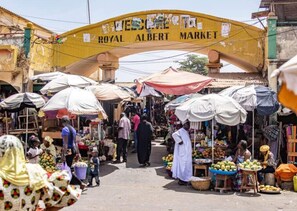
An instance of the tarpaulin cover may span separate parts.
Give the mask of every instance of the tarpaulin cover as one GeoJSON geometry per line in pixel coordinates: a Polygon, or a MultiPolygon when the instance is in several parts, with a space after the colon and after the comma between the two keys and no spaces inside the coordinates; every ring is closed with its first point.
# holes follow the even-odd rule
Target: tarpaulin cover
{"type": "Polygon", "coordinates": [[[161,72],[154,74],[143,79],[137,81],[137,92],[140,94],[143,83],[148,85],[161,92],[167,94],[177,95],[181,95],[195,93],[201,90],[213,80],[212,78],[197,74],[184,71],[175,70],[171,67],[161,72]]]}

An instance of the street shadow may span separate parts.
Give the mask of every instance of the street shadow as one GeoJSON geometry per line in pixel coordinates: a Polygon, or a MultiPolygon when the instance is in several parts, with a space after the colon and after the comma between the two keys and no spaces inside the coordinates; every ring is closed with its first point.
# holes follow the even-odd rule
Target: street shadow
{"type": "Polygon", "coordinates": [[[260,197],[261,195],[262,194],[256,193],[256,194],[253,192],[243,192],[245,193],[236,192],[236,195],[242,197],[250,197],[248,198],[255,197],[260,197]]]}
{"type": "Polygon", "coordinates": [[[175,180],[169,183],[162,187],[168,190],[177,191],[175,192],[191,193],[195,194],[210,195],[234,195],[234,192],[231,191],[227,192],[223,192],[211,190],[203,191],[197,190],[193,188],[190,184],[186,186],[182,186],[178,184],[178,180],[175,180]]]}
{"type": "Polygon", "coordinates": [[[156,174],[158,176],[164,177],[166,179],[171,180],[175,180],[173,178],[169,176],[169,175],[164,167],[158,167],[160,168],[155,168],[156,174]]]}
{"type": "Polygon", "coordinates": [[[112,173],[117,170],[119,170],[119,168],[110,163],[106,163],[102,165],[100,165],[100,177],[103,177],[112,173]]]}

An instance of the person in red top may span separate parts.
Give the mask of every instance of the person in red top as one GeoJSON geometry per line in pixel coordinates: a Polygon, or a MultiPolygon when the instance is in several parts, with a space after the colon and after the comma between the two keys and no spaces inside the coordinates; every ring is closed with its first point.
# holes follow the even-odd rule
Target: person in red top
{"type": "Polygon", "coordinates": [[[132,115],[133,115],[132,119],[132,123],[134,124],[133,132],[134,130],[134,151],[133,149],[132,153],[136,153],[137,151],[137,140],[138,142],[137,134],[136,132],[140,123],[140,118],[139,114],[133,112],[132,115]]]}

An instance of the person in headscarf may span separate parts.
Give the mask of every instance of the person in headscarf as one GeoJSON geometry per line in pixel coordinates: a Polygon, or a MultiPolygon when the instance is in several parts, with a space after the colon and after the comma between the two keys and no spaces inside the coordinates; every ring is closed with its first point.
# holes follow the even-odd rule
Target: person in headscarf
{"type": "Polygon", "coordinates": [[[39,201],[43,201],[47,209],[48,208],[54,208],[59,209],[74,204],[79,198],[81,194],[81,190],[77,190],[68,185],[70,177],[66,171],[57,172],[48,177],[47,173],[43,170],[39,164],[34,164],[26,163],[24,151],[21,141],[17,137],[10,135],[5,135],[0,137],[0,210],[21,210],[32,211],[37,209],[39,201]]]}
{"type": "Polygon", "coordinates": [[[189,181],[193,174],[192,159],[192,145],[189,133],[190,125],[189,121],[184,121],[183,123],[183,127],[174,133],[173,132],[172,136],[175,142],[174,153],[173,164],[172,168],[173,178],[179,179],[178,185],[186,185],[189,181]]]}
{"type": "Polygon", "coordinates": [[[260,151],[263,158],[261,161],[262,168],[259,172],[258,170],[258,181],[260,182],[264,179],[263,174],[268,173],[274,173],[275,171],[276,165],[273,153],[270,151],[270,147],[267,145],[263,145],[260,147],[260,151]]]}
{"type": "Polygon", "coordinates": [[[45,152],[52,155],[56,160],[56,149],[54,145],[53,144],[53,139],[51,137],[47,136],[44,139],[43,144],[40,145],[40,148],[45,152]]]}
{"type": "Polygon", "coordinates": [[[145,114],[143,115],[142,115],[140,124],[139,125],[137,131],[138,142],[137,149],[138,160],[141,165],[139,166],[141,167],[150,166],[150,161],[149,163],[151,151],[151,143],[153,135],[153,127],[151,123],[147,121],[147,115],[145,114]]]}

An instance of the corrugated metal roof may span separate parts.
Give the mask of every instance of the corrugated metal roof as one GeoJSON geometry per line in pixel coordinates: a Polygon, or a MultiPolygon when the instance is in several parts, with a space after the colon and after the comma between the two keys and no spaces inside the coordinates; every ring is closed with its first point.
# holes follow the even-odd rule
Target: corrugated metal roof
{"type": "Polygon", "coordinates": [[[225,88],[238,85],[242,85],[244,86],[252,84],[263,85],[265,86],[269,84],[268,83],[267,79],[262,77],[260,73],[218,73],[216,74],[209,74],[209,78],[210,77],[214,78],[214,81],[210,83],[207,87],[210,88],[225,88]]]}

